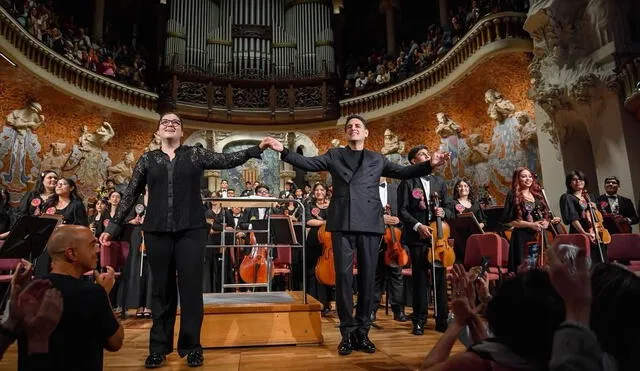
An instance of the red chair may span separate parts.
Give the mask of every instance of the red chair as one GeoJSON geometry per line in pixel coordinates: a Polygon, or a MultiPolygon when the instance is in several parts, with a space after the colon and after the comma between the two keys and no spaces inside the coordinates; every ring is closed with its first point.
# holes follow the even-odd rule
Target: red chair
{"type": "Polygon", "coordinates": [[[129,243],[125,241],[111,241],[111,244],[109,246],[101,245],[100,250],[100,266],[102,267],[111,266],[116,271],[116,275],[118,275],[120,270],[125,266],[126,262],[129,252],[129,243]]]}
{"type": "Polygon", "coordinates": [[[561,244],[567,244],[574,245],[581,249],[585,250],[587,258],[589,257],[591,248],[590,247],[590,239],[586,235],[580,234],[559,234],[554,238],[553,243],[554,246],[557,246],[561,244]]]}
{"type": "Polygon", "coordinates": [[[611,242],[608,246],[608,258],[612,261],[624,262],[627,267],[633,271],[636,272],[640,271],[640,234],[634,233],[623,233],[619,234],[613,234],[612,237],[611,242]]]}
{"type": "Polygon", "coordinates": [[[508,250],[508,242],[505,246],[506,239],[492,233],[487,233],[483,234],[475,234],[470,236],[467,240],[465,251],[464,266],[468,269],[472,267],[480,265],[484,256],[490,258],[489,265],[490,269],[487,274],[487,278],[491,281],[499,279],[501,274],[507,272],[508,250]]]}
{"type": "Polygon", "coordinates": [[[291,277],[292,273],[291,267],[292,261],[292,249],[287,245],[283,245],[281,246],[277,246],[277,258],[273,260],[273,268],[274,276],[283,276],[285,286],[288,290],[292,290],[292,281],[291,277]]]}

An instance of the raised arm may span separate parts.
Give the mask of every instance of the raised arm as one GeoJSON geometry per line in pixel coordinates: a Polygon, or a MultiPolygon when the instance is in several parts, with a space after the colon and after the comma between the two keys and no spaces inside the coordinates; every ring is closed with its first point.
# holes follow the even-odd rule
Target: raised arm
{"type": "Polygon", "coordinates": [[[426,161],[422,163],[417,164],[408,166],[399,165],[390,161],[383,157],[384,165],[382,176],[390,178],[401,179],[408,179],[415,178],[427,175],[432,172],[432,167],[430,163],[426,161]]]}
{"type": "Polygon", "coordinates": [[[196,164],[203,169],[226,169],[235,167],[243,164],[252,158],[261,158],[262,149],[258,146],[254,146],[244,150],[228,153],[218,153],[197,147],[192,148],[196,155],[196,164]]]}
{"type": "Polygon", "coordinates": [[[121,226],[126,223],[126,217],[130,212],[137,200],[139,195],[143,192],[146,184],[146,176],[149,162],[148,153],[144,153],[138,160],[135,167],[129,184],[126,189],[116,210],[115,216],[111,220],[105,232],[111,235],[117,234],[121,226]]]}
{"type": "Polygon", "coordinates": [[[312,157],[306,157],[302,155],[292,152],[285,148],[281,152],[281,159],[286,162],[299,168],[305,171],[317,172],[318,171],[325,171],[329,170],[329,164],[331,156],[330,151],[323,155],[312,157]]]}

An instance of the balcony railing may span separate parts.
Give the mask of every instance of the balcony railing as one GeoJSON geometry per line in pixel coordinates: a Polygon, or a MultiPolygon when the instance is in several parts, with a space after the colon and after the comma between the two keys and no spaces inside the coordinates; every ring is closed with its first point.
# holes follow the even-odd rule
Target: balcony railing
{"type": "MultiPolygon", "coordinates": [[[[494,14],[482,19],[459,41],[454,45],[452,49],[430,67],[423,71],[407,79],[381,90],[351,98],[340,100],[340,114],[343,118],[353,113],[365,114],[369,119],[383,114],[382,110],[387,113],[394,110],[394,106],[404,106],[413,101],[420,99],[425,99],[446,87],[442,82],[449,80],[455,75],[464,76],[460,68],[473,57],[484,51],[490,53],[498,50],[511,49],[515,51],[532,51],[532,45],[530,37],[522,28],[527,14],[515,12],[504,12],[494,14]]],[[[446,81],[447,85],[454,81],[446,81]]]]}
{"type": "Polygon", "coordinates": [[[63,83],[69,84],[78,89],[75,94],[83,98],[105,105],[127,114],[132,114],[148,118],[154,117],[156,102],[158,98],[157,94],[123,84],[112,79],[93,72],[78,65],[58,54],[25,30],[4,8],[0,7],[0,46],[4,45],[7,53],[25,64],[31,63],[30,69],[56,86],[62,87],[63,83]]]}

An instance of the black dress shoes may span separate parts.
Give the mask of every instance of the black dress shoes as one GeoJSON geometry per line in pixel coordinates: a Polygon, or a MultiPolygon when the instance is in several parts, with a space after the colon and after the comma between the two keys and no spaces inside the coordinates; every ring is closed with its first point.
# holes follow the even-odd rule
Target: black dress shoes
{"type": "Polygon", "coordinates": [[[443,333],[447,331],[448,325],[446,321],[440,321],[436,320],[435,330],[438,332],[443,333]]]}
{"type": "Polygon", "coordinates": [[[373,342],[369,339],[367,335],[363,335],[359,334],[355,336],[355,342],[354,349],[357,350],[367,353],[375,353],[376,349],[376,347],[373,342]]]}
{"type": "Polygon", "coordinates": [[[203,365],[204,359],[201,349],[196,351],[192,351],[187,354],[187,365],[190,367],[198,367],[203,365]]]}
{"type": "Polygon", "coordinates": [[[354,349],[354,343],[351,335],[346,335],[348,336],[343,336],[341,341],[338,347],[338,351],[339,355],[347,355],[351,354],[354,349]]]}
{"type": "Polygon", "coordinates": [[[405,311],[401,311],[397,312],[394,312],[394,313],[393,317],[395,321],[402,322],[407,322],[409,319],[404,312],[405,311]]]}
{"type": "Polygon", "coordinates": [[[324,306],[321,311],[321,316],[323,317],[327,317],[331,312],[331,311],[330,307],[324,306]]]}
{"type": "Polygon", "coordinates": [[[166,356],[159,353],[151,352],[145,361],[145,368],[149,369],[162,367],[166,362],[166,356]]]}
{"type": "Polygon", "coordinates": [[[424,321],[414,321],[412,330],[412,334],[417,336],[424,335],[424,321]]]}

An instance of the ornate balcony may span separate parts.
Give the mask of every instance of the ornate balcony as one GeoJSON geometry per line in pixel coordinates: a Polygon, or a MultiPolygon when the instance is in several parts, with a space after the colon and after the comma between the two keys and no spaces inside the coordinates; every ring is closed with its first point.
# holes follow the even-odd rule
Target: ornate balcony
{"type": "Polygon", "coordinates": [[[618,78],[621,83],[622,90],[624,98],[624,106],[635,116],[637,120],[640,120],[640,57],[636,57],[631,59],[623,65],[618,75],[618,78]]]}
{"type": "Polygon", "coordinates": [[[486,59],[497,54],[507,52],[532,52],[532,42],[529,36],[522,28],[527,14],[515,12],[503,12],[494,14],[480,20],[460,41],[455,44],[449,52],[427,69],[409,78],[387,88],[352,98],[345,99],[340,101],[340,113],[342,121],[348,115],[356,113],[362,114],[368,119],[378,118],[407,108],[439,93],[451,84],[464,77],[472,69],[486,59]]]}
{"type": "Polygon", "coordinates": [[[77,97],[108,108],[120,113],[144,119],[154,119],[158,116],[155,111],[158,95],[154,93],[129,86],[81,67],[53,51],[25,30],[4,8],[0,7],[0,49],[19,65],[49,83],[54,87],[60,89],[77,97]]]}

